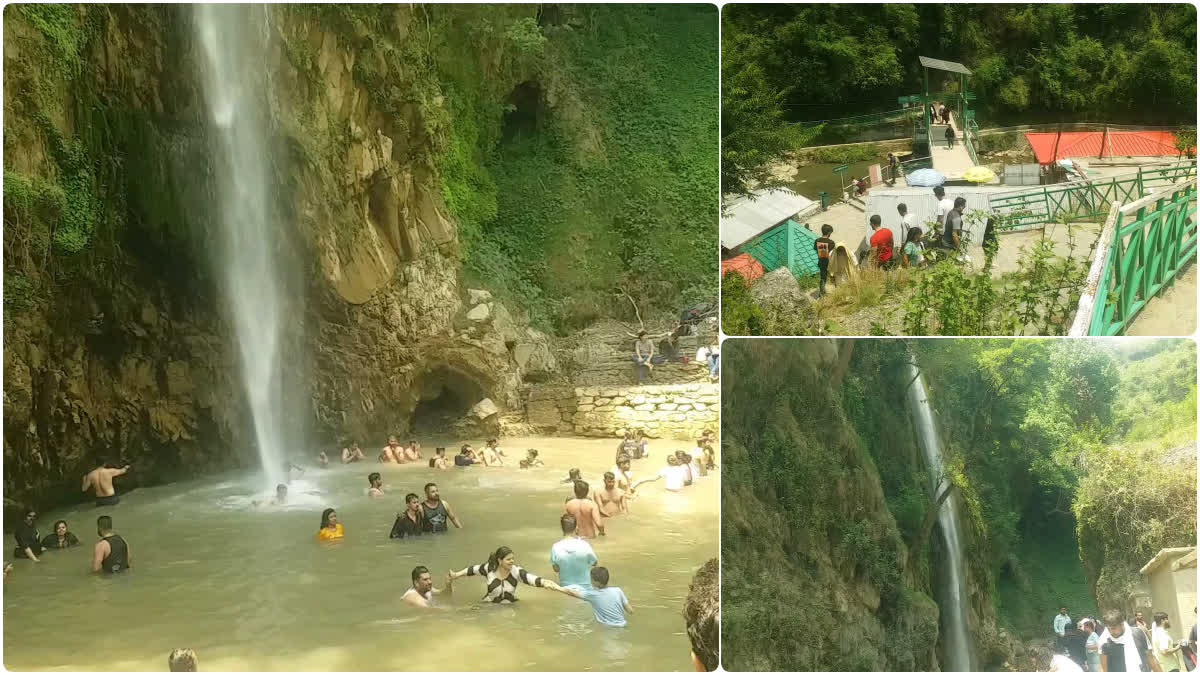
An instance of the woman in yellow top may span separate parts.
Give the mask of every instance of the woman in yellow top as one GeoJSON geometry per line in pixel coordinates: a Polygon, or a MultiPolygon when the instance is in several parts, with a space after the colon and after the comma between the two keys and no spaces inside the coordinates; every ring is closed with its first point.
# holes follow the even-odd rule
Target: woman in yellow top
{"type": "Polygon", "coordinates": [[[340,539],[344,537],[344,532],[343,525],[338,520],[336,512],[333,508],[326,508],[322,514],[320,528],[317,534],[318,540],[329,540],[340,539]]]}

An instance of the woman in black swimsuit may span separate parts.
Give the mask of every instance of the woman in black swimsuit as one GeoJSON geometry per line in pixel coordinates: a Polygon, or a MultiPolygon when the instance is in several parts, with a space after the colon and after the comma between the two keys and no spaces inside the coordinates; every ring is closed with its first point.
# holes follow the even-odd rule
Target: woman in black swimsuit
{"type": "Polygon", "coordinates": [[[539,577],[529,572],[515,563],[515,558],[511,549],[502,545],[483,564],[471,566],[459,571],[450,571],[448,579],[448,583],[459,577],[479,575],[485,577],[486,589],[483,599],[492,603],[517,602],[515,595],[520,583],[540,588],[545,588],[575,597],[570,591],[566,590],[553,581],[539,577]]]}

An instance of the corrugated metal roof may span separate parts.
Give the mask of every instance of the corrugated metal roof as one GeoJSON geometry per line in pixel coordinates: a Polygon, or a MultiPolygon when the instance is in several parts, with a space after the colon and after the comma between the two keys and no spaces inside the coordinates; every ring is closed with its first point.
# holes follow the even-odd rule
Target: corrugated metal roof
{"type": "Polygon", "coordinates": [[[726,248],[733,249],[814,204],[811,200],[782,187],[768,190],[755,192],[755,199],[740,197],[728,202],[720,223],[720,231],[721,245],[726,248]]]}
{"type": "Polygon", "coordinates": [[[1169,156],[1178,154],[1178,150],[1174,147],[1175,137],[1170,131],[1108,131],[1107,147],[1102,147],[1105,143],[1105,134],[1101,131],[1084,132],[1062,132],[1061,138],[1057,132],[1026,132],[1025,136],[1040,164],[1047,164],[1057,159],[1073,157],[1126,156],[1169,156]]]}
{"type": "MultiPolygon", "coordinates": [[[[870,215],[881,215],[882,225],[892,230],[894,239],[901,244],[904,236],[900,227],[901,220],[897,208],[900,203],[904,203],[915,224],[922,227],[926,237],[930,236],[930,222],[937,223],[937,200],[931,188],[874,188],[867,193],[866,208],[860,233],[867,238],[872,232],[869,225],[870,215]]],[[[968,201],[964,213],[974,210],[989,211],[989,195],[998,193],[1003,189],[969,186],[944,186],[946,197],[953,201],[956,197],[964,197],[968,201]]],[[[973,225],[964,218],[964,225],[973,242],[981,241],[986,222],[981,222],[973,225]]],[[[846,233],[836,232],[835,239],[839,239],[846,233]]],[[[853,237],[845,236],[847,242],[853,237]]]]}
{"type": "Polygon", "coordinates": [[[947,61],[923,56],[919,56],[920,63],[923,67],[964,74],[965,75],[972,75],[971,71],[961,64],[956,62],[947,61]]]}

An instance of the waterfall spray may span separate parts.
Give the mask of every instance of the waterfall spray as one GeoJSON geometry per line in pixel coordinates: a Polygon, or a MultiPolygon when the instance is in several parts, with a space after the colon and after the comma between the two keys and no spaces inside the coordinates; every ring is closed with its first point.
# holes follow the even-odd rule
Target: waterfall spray
{"type": "MultiPolygon", "coordinates": [[[[938,520],[946,552],[945,571],[935,582],[937,599],[941,613],[940,628],[943,636],[944,658],[943,670],[961,672],[973,670],[967,623],[967,595],[965,585],[965,554],[960,536],[958,501],[952,497],[939,506],[938,520]]],[[[929,401],[923,375],[914,363],[909,363],[908,377],[911,382],[906,393],[906,399],[931,479],[929,488],[935,499],[950,486],[944,467],[941,443],[929,401]]]]}
{"type": "Polygon", "coordinates": [[[266,115],[263,39],[253,33],[252,6],[223,4],[196,4],[195,23],[204,60],[203,88],[213,127],[213,155],[222,245],[217,262],[234,327],[243,383],[250,406],[260,460],[270,485],[281,476],[284,447],[282,370],[280,356],[283,285],[274,250],[281,228],[272,203],[267,161],[269,132],[266,115]]]}

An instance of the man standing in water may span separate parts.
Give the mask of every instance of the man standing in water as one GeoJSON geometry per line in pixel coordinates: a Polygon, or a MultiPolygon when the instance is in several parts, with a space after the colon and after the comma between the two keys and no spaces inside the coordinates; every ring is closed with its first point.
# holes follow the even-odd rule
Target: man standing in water
{"type": "Polygon", "coordinates": [[[368,477],[369,485],[367,496],[370,497],[379,497],[385,494],[382,488],[382,481],[380,473],[376,472],[372,472],[368,477]]]}
{"type": "Polygon", "coordinates": [[[431,574],[426,566],[417,566],[411,572],[412,586],[403,595],[401,600],[410,605],[422,608],[434,608],[434,595],[444,592],[452,592],[452,584],[448,583],[445,589],[436,589],[433,585],[431,574]]]}
{"type": "Polygon", "coordinates": [[[388,437],[387,445],[382,448],[379,455],[379,461],[383,463],[403,463],[403,453],[398,443],[398,439],[394,435],[388,437]]]}
{"type": "Polygon", "coordinates": [[[92,566],[92,572],[118,573],[132,567],[132,558],[130,549],[124,539],[113,531],[112,519],[108,516],[100,516],[97,520],[97,531],[100,538],[95,545],[92,566]]]}
{"type": "Polygon", "coordinates": [[[598,532],[600,536],[606,536],[599,507],[592,499],[588,498],[590,487],[586,481],[576,480],[573,487],[575,498],[568,500],[564,507],[564,513],[572,515],[577,523],[579,536],[587,538],[595,538],[598,532]]]}
{"type": "Polygon", "coordinates": [[[627,499],[624,491],[617,487],[614,473],[610,471],[604,473],[604,490],[597,492],[599,506],[603,517],[611,517],[618,514],[628,512],[627,499]]]}
{"type": "Polygon", "coordinates": [[[420,461],[423,457],[420,451],[420,444],[414,439],[410,439],[408,447],[404,449],[403,454],[406,461],[413,462],[420,461]]]}
{"type": "Polygon", "coordinates": [[[598,560],[590,544],[579,536],[576,518],[569,514],[564,514],[559,520],[564,538],[553,544],[550,554],[550,561],[559,578],[559,584],[565,587],[572,586],[585,590],[591,590],[590,569],[597,564],[598,560]]]}
{"type": "Polygon", "coordinates": [[[131,467],[127,465],[120,469],[113,468],[109,463],[105,463],[83,476],[81,492],[86,492],[90,489],[94,489],[97,506],[116,505],[119,501],[112,482],[114,477],[124,475],[131,467]]]}
{"type": "Polygon", "coordinates": [[[461,524],[455,515],[448,502],[440,499],[437,485],[431,482],[425,485],[426,500],[421,505],[424,518],[423,523],[424,532],[436,533],[448,531],[447,520],[457,528],[461,529],[461,524]]]}
{"type": "Polygon", "coordinates": [[[348,447],[342,449],[341,455],[343,464],[360,461],[364,459],[364,455],[359,447],[358,443],[353,443],[348,447]]]}

